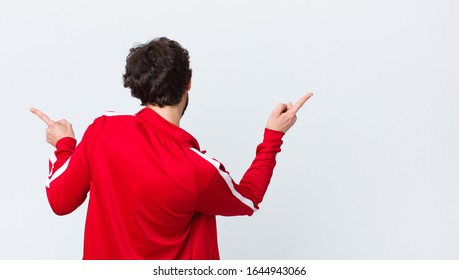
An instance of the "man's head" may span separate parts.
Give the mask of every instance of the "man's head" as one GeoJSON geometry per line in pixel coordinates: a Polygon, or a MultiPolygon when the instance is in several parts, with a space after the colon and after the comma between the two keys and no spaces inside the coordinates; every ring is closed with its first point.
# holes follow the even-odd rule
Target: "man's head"
{"type": "Polygon", "coordinates": [[[125,74],[123,76],[124,86],[131,89],[131,95],[141,100],[141,105],[156,105],[160,107],[177,105],[186,91],[191,79],[192,71],[189,66],[189,52],[178,43],[165,37],[161,37],[153,40],[145,44],[141,44],[131,48],[126,60],[125,74]]]}

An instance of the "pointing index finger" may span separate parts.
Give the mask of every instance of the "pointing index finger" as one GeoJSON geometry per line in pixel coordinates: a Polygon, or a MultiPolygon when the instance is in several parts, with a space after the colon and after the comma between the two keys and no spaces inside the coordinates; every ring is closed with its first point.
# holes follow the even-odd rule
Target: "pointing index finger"
{"type": "Polygon", "coordinates": [[[43,121],[49,126],[55,123],[54,121],[49,118],[46,114],[35,108],[31,107],[30,110],[30,111],[38,117],[43,121]]]}
{"type": "Polygon", "coordinates": [[[297,103],[293,106],[292,111],[296,114],[301,108],[308,99],[313,96],[313,93],[309,93],[307,94],[301,98],[300,99],[297,103]]]}

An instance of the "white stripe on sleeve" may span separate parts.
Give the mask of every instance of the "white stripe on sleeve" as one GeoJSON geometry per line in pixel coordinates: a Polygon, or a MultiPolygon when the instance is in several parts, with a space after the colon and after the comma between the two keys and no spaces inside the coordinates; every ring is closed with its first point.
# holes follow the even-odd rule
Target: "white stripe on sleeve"
{"type": "Polygon", "coordinates": [[[55,153],[56,152],[53,152],[50,157],[49,160],[51,164],[51,168],[50,168],[48,177],[50,177],[52,174],[53,168],[54,170],[54,165],[57,160],[55,153]]]}
{"type": "MultiPolygon", "coordinates": [[[[64,173],[68,166],[69,162],[71,158],[71,157],[57,170],[56,171],[51,177],[47,179],[46,186],[48,189],[50,186],[51,182],[55,180],[57,178],[64,173]]],[[[53,166],[54,168],[54,164],[53,162],[53,166]]]]}
{"type": "Polygon", "coordinates": [[[251,208],[253,211],[257,211],[252,201],[251,200],[246,198],[235,189],[230,176],[225,172],[220,169],[221,163],[203,154],[197,150],[193,148],[189,148],[193,151],[199,155],[204,159],[213,165],[218,171],[221,176],[225,181],[234,196],[244,204],[251,208]]]}

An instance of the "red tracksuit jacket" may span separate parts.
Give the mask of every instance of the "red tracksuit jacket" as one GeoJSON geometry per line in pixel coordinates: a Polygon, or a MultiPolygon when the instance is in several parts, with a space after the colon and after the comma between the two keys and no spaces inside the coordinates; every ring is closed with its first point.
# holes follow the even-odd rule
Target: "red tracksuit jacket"
{"type": "Polygon", "coordinates": [[[264,140],[257,148],[256,157],[238,185],[234,182],[222,164],[201,152],[197,141],[189,133],[162,118],[152,109],[144,108],[135,115],[125,115],[109,112],[95,120],[87,129],[78,146],[74,138],[63,138],[56,144],[56,150],[50,159],[50,173],[46,188],[48,199],[53,211],[59,215],[69,214],[81,205],[90,193],[85,229],[83,259],[219,259],[215,216],[252,215],[266,192],[275,164],[275,156],[280,150],[284,133],[265,129],[264,140]]]}

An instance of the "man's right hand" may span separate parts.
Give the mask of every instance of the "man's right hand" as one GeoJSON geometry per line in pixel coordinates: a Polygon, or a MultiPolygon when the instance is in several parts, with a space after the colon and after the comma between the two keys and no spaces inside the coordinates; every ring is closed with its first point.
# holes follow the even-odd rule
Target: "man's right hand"
{"type": "Polygon", "coordinates": [[[57,142],[61,139],[66,137],[70,137],[75,138],[74,132],[71,124],[67,120],[63,119],[58,121],[54,121],[49,118],[46,114],[37,109],[33,107],[29,110],[47,124],[46,135],[46,141],[50,144],[55,147],[57,142]]]}
{"type": "Polygon", "coordinates": [[[308,93],[300,99],[294,106],[291,102],[286,104],[281,103],[277,105],[271,114],[268,120],[267,127],[269,129],[277,131],[286,132],[293,126],[297,119],[296,114],[299,110],[310,97],[313,96],[313,93],[308,93]]]}

